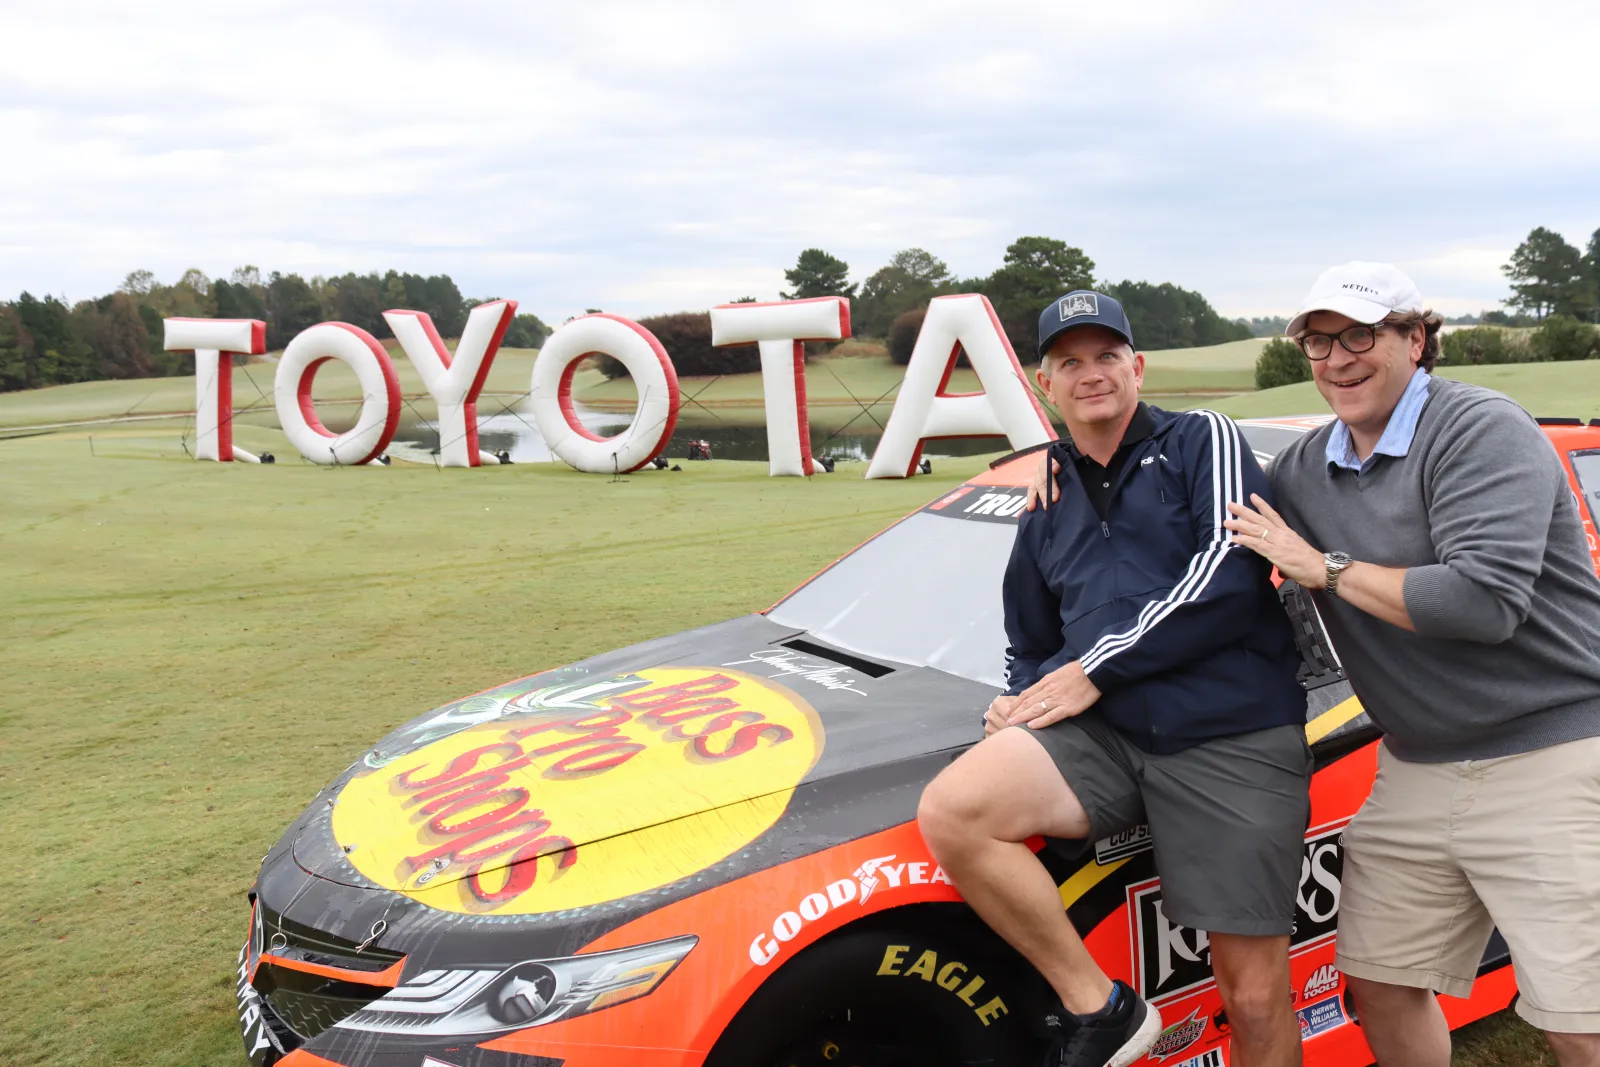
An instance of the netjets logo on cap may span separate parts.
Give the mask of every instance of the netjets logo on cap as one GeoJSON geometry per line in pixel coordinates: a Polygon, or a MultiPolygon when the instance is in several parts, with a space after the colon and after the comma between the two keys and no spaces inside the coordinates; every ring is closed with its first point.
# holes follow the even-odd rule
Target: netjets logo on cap
{"type": "Polygon", "coordinates": [[[1097,295],[1092,293],[1075,293],[1062,298],[1059,303],[1059,314],[1062,321],[1081,316],[1099,316],[1097,295]]]}
{"type": "Polygon", "coordinates": [[[1342,283],[1341,288],[1348,290],[1352,290],[1378,297],[1379,293],[1375,288],[1357,283],[1342,283]]]}

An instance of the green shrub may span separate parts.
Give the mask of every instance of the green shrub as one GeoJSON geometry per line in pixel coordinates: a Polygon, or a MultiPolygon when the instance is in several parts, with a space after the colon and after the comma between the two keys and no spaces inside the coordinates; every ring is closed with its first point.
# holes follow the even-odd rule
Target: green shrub
{"type": "Polygon", "coordinates": [[[1541,326],[1531,334],[1528,344],[1535,358],[1541,361],[1574,361],[1600,357],[1600,333],[1595,327],[1568,316],[1554,314],[1547,317],[1541,326]]]}
{"type": "Polygon", "coordinates": [[[503,337],[502,346],[508,348],[536,349],[541,347],[552,330],[534,314],[517,314],[509,325],[503,337]]]}
{"type": "Polygon", "coordinates": [[[908,364],[925,316],[925,308],[917,308],[900,313],[891,323],[888,333],[888,346],[890,357],[893,363],[900,365],[908,364]]]}
{"type": "MultiPolygon", "coordinates": [[[[904,365],[909,363],[926,314],[926,306],[903,312],[895,318],[890,327],[887,342],[890,358],[895,364],[904,365]]],[[[957,355],[956,366],[962,368],[970,368],[971,364],[964,349],[957,355]]]]}
{"type": "MultiPolygon", "coordinates": [[[[678,376],[704,376],[755,372],[760,370],[759,348],[755,345],[713,347],[709,312],[681,312],[639,319],[638,323],[656,337],[668,354],[678,376]]],[[[598,366],[608,378],[619,378],[627,373],[620,361],[603,356],[598,359],[598,366]]]]}
{"type": "Polygon", "coordinates": [[[1311,374],[1309,362],[1296,344],[1286,338],[1278,337],[1269,340],[1263,348],[1255,367],[1255,380],[1258,391],[1310,380],[1311,374]]]}
{"type": "Polygon", "coordinates": [[[1492,326],[1481,326],[1451,331],[1441,337],[1440,365],[1455,366],[1504,364],[1528,362],[1536,358],[1526,344],[1503,329],[1492,326]]]}

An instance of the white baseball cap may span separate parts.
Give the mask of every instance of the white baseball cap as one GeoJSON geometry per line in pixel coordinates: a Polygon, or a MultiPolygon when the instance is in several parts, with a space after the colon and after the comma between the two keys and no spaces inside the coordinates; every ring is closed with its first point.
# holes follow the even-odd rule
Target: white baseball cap
{"type": "Polygon", "coordinates": [[[1361,323],[1375,324],[1394,312],[1410,313],[1424,311],[1421,294],[1414,282],[1394,265],[1383,263],[1355,261],[1325,270],[1316,280],[1285,332],[1288,337],[1304,331],[1309,314],[1318,311],[1333,311],[1361,323]]]}

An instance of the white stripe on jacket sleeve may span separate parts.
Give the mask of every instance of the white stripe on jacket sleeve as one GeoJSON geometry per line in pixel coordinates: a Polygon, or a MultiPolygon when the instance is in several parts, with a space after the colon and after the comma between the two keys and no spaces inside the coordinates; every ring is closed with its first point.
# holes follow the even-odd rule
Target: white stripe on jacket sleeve
{"type": "Polygon", "coordinates": [[[1212,462],[1213,530],[1211,543],[1193,557],[1185,574],[1166,598],[1146,604],[1130,628],[1122,632],[1103,636],[1079,659],[1085,673],[1091,673],[1117,653],[1134,645],[1177,608],[1198,598],[1216,573],[1227,553],[1235,547],[1232,534],[1223,524],[1230,516],[1226,506],[1230,502],[1243,503],[1242,442],[1236,425],[1226,416],[1204,409],[1197,409],[1186,414],[1205,418],[1209,424],[1212,462]]]}

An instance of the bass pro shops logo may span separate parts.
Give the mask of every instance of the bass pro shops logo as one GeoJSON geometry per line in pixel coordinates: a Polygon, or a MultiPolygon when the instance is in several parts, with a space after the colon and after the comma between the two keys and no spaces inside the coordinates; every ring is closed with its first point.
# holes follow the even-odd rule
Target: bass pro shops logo
{"type": "Polygon", "coordinates": [[[698,873],[741,850],[773,825],[822,751],[825,736],[813,710],[797,696],[753,675],[724,668],[652,667],[627,675],[590,678],[587,700],[537,677],[495,692],[499,710],[484,711],[485,718],[374,765],[363,764],[342,788],[330,816],[334,843],[349,864],[371,881],[439,910],[470,914],[531,915],[591,906],[645,892],[698,873]]]}
{"type": "MultiPolygon", "coordinates": [[[[1151,880],[1128,887],[1128,902],[1133,921],[1134,953],[1139,993],[1157,1003],[1213,985],[1208,933],[1173,923],[1164,914],[1160,880],[1151,880]]],[[[1317,830],[1305,840],[1290,947],[1291,955],[1299,954],[1334,937],[1338,910],[1343,859],[1343,823],[1317,830]]]]}

